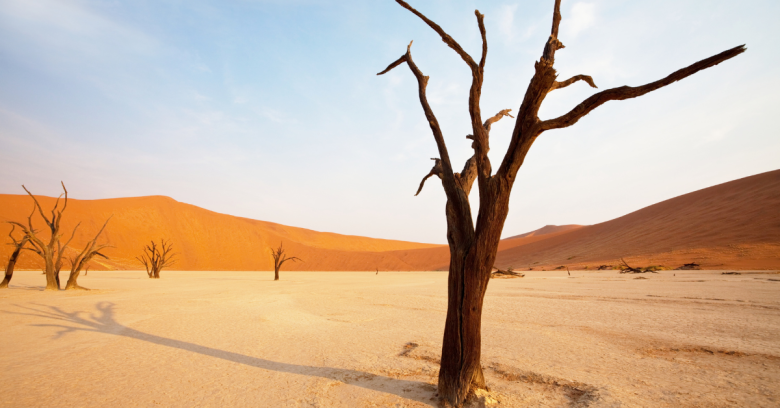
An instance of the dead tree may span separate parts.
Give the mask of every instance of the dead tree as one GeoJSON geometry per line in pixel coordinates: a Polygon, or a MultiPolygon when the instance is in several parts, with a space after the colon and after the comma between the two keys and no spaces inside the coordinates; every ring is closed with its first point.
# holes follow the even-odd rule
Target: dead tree
{"type": "Polygon", "coordinates": [[[10,282],[13,276],[15,265],[21,252],[25,247],[29,239],[28,235],[23,235],[21,239],[17,241],[13,234],[16,226],[14,225],[9,233],[9,237],[11,238],[12,242],[10,245],[14,246],[14,250],[9,258],[5,271],[4,279],[0,283],[0,288],[8,288],[10,282]]]}
{"type": "Polygon", "coordinates": [[[86,244],[85,247],[77,256],[70,259],[71,265],[70,275],[65,287],[65,290],[71,290],[73,289],[88,290],[78,285],[77,280],[82,269],[86,267],[88,271],[88,266],[87,266],[94,256],[99,256],[108,259],[108,257],[100,252],[102,250],[110,246],[106,244],[97,245],[97,241],[108,223],[111,217],[109,217],[93,239],[86,244]]]}
{"type": "Polygon", "coordinates": [[[160,271],[165,268],[173,265],[177,261],[173,258],[177,255],[172,252],[173,248],[172,244],[164,239],[161,239],[161,245],[159,246],[152,240],[150,244],[145,246],[143,250],[143,254],[139,257],[135,257],[145,266],[149,278],[156,279],[160,279],[160,271]]]}
{"type": "Polygon", "coordinates": [[[418,193],[427,178],[435,175],[441,179],[446,196],[447,235],[450,252],[448,287],[448,308],[445,326],[438,388],[440,396],[452,405],[460,406],[472,388],[486,388],[480,361],[481,351],[481,318],[483,301],[504,223],[508,213],[510,193],[518,171],[533,143],[543,132],[570,126],[607,101],[635,98],[673,83],[745,52],[744,46],[739,46],[681,69],[662,79],[637,87],[623,86],[596,93],[560,117],[541,121],[537,114],[548,93],[582,81],[596,88],[591,76],[579,75],[559,82],[554,65],[556,51],[565,47],[557,37],[561,20],[560,0],[555,0],[551,31],[517,114],[508,150],[495,174],[488,156],[490,126],[509,113],[508,108],[483,122],[480,103],[487,49],[484,15],[474,11],[482,40],[481,58],[477,61],[437,24],[402,0],[395,1],[420,18],[440,36],[444,43],[454,50],[468,66],[472,77],[468,103],[472,134],[466,137],[472,140],[473,154],[459,174],[454,171],[439,123],[427,100],[426,89],[429,80],[412,60],[411,41],[406,52],[378,75],[384,74],[405,62],[417,80],[419,99],[436,143],[439,155],[432,170],[422,181],[418,193]],[[475,179],[478,183],[480,203],[475,227],[468,197],[475,179]]]}
{"type": "MultiPolygon", "coordinates": [[[[270,248],[271,254],[274,260],[274,267],[275,275],[274,280],[277,281],[279,280],[279,272],[282,265],[287,261],[299,261],[303,262],[300,258],[294,257],[288,257],[285,255],[285,251],[281,242],[280,241],[280,246],[276,249],[270,248]]],[[[378,275],[378,268],[377,273],[378,275]]]]}
{"type": "Polygon", "coordinates": [[[63,214],[67,207],[68,197],[68,193],[63,183],[61,182],[64,192],[64,194],[58,197],[51,212],[51,218],[47,217],[36,197],[29,192],[24,185],[22,186],[34,202],[34,208],[28,219],[27,225],[17,222],[9,222],[12,224],[20,227],[31,244],[30,250],[36,253],[43,258],[44,264],[44,271],[46,275],[46,290],[59,290],[60,286],[59,273],[61,269],[62,265],[64,250],[72,240],[80,224],[77,224],[68,240],[63,246],[61,239],[60,225],[63,214]],[[32,218],[35,213],[36,208],[49,229],[51,234],[48,242],[44,242],[44,240],[37,235],[38,231],[34,229],[32,218]],[[64,195],[64,200],[62,209],[58,210],[59,202],[64,195]]]}

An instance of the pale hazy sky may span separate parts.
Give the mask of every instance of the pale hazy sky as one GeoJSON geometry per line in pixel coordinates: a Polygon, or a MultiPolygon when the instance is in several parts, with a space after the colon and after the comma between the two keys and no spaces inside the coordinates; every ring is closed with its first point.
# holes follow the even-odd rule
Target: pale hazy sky
{"type": "MultiPolygon", "coordinates": [[[[36,193],[55,196],[63,179],[74,198],[91,199],[161,194],[214,211],[323,231],[445,244],[444,194],[438,180],[431,180],[419,197],[413,197],[420,180],[429,171],[437,151],[417,98],[415,80],[405,65],[380,78],[375,75],[403,53],[411,39],[415,61],[430,79],[428,93],[457,169],[471,155],[467,103],[470,74],[466,65],[422,21],[390,0],[0,0],[0,193],[22,194],[22,183],[36,193]]],[[[563,79],[578,74],[592,75],[600,89],[651,82],[689,64],[741,44],[747,44],[747,53],[640,99],[605,104],[571,128],[545,133],[532,148],[515,184],[504,237],[552,224],[592,224],[606,221],[668,198],[738,178],[780,168],[780,30],[776,21],[780,8],[778,0],[607,0],[563,1],[560,38],[567,47],[557,53],[556,67],[563,79]]],[[[441,25],[475,57],[481,49],[474,8],[485,14],[489,47],[482,106],[485,116],[510,107],[516,112],[550,29],[553,1],[480,1],[410,0],[412,5],[441,25]]],[[[595,91],[580,83],[551,94],[539,115],[544,119],[562,114],[595,91]]],[[[506,148],[513,123],[504,119],[491,131],[491,160],[498,164],[506,148]]]]}

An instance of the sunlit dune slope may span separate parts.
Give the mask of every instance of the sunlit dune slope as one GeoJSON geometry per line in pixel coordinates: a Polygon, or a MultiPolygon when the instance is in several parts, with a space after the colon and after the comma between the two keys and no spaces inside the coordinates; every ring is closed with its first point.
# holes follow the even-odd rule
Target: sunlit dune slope
{"type": "Polygon", "coordinates": [[[536,269],[566,265],[573,269],[601,264],[615,264],[621,256],[635,266],[662,265],[676,267],[689,262],[696,262],[707,268],[780,269],[780,169],[729,182],[670,199],[604,223],[541,236],[539,240],[515,245],[499,251],[497,265],[512,266],[518,269],[532,267],[536,269]]]}
{"type": "Polygon", "coordinates": [[[517,238],[535,237],[557,233],[561,232],[568,231],[582,227],[582,225],[576,225],[572,224],[570,225],[547,225],[537,230],[530,232],[510,237],[504,239],[505,242],[510,240],[519,239],[517,238]]]}
{"type": "MultiPolygon", "coordinates": [[[[99,260],[103,267],[95,264],[94,269],[138,269],[142,267],[134,258],[140,254],[143,245],[153,239],[165,238],[174,243],[179,261],[172,269],[191,270],[270,270],[273,266],[269,248],[283,242],[290,254],[301,258],[304,262],[284,264],[285,270],[411,270],[424,266],[414,254],[421,248],[439,248],[437,245],[378,239],[319,232],[217,213],[161,196],[92,200],[70,199],[61,225],[68,238],[77,222],[81,224],[67,254],[72,255],[90,239],[109,216],[113,216],[101,240],[114,246],[105,251],[111,260],[99,260]]],[[[25,195],[0,195],[0,221],[25,221],[32,210],[32,199],[25,195]]],[[[39,268],[37,255],[24,253],[18,264],[19,268],[39,268]]],[[[10,225],[4,222],[0,226],[0,239],[4,243],[9,242],[10,225]]],[[[50,211],[56,198],[38,197],[44,208],[50,211]]],[[[44,230],[46,226],[37,212],[32,219],[37,229],[44,230]]],[[[0,255],[5,261],[12,247],[2,244],[0,255]]]]}

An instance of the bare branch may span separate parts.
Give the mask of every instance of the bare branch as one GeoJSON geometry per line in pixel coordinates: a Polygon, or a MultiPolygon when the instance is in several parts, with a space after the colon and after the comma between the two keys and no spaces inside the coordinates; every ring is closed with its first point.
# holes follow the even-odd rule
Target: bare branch
{"type": "Polygon", "coordinates": [[[551,35],[557,38],[559,29],[560,22],[562,17],[561,18],[560,8],[561,0],[555,0],[552,28],[551,31],[551,35]]]}
{"type": "Polygon", "coordinates": [[[295,262],[295,261],[299,261],[303,262],[304,261],[299,258],[295,257],[290,257],[288,258],[286,257],[280,261],[279,262],[279,267],[281,267],[286,261],[290,261],[291,260],[295,262]]]}
{"type": "Polygon", "coordinates": [[[577,75],[569,79],[561,82],[555,81],[550,91],[558,89],[564,88],[576,82],[581,80],[586,82],[593,88],[599,88],[595,84],[591,76],[583,75],[577,75]]]}
{"type": "Polygon", "coordinates": [[[470,194],[470,191],[477,176],[477,171],[476,156],[473,156],[467,160],[462,171],[460,173],[456,173],[456,177],[461,187],[467,196],[470,194]]]}
{"type": "MultiPolygon", "coordinates": [[[[74,229],[71,236],[65,244],[64,247],[67,247],[74,237],[76,232],[78,229],[80,225],[80,221],[74,228],[74,229]]],[[[101,231],[102,233],[102,228],[101,231]]]]}
{"type": "MultiPolygon", "coordinates": [[[[407,54],[405,54],[402,56],[397,60],[392,63],[384,70],[379,73],[377,73],[378,76],[384,74],[388,72],[394,68],[407,61],[407,54]]],[[[413,41],[409,43],[409,47],[410,47],[413,41]]]]}
{"type": "MultiPolygon", "coordinates": [[[[420,18],[438,34],[441,36],[443,42],[458,53],[464,61],[468,64],[472,71],[475,71],[479,68],[472,58],[458,43],[437,24],[431,20],[402,0],[396,0],[396,2],[420,18]]],[[[486,45],[482,47],[486,48],[486,45]]]]}
{"type": "Polygon", "coordinates": [[[511,118],[515,118],[509,113],[513,110],[511,109],[506,109],[499,111],[497,114],[490,118],[485,121],[483,126],[485,130],[489,132],[492,124],[498,121],[504,117],[507,116],[511,118]]]}
{"type": "Polygon", "coordinates": [[[416,197],[420,193],[423,188],[425,181],[429,178],[434,175],[438,176],[441,180],[442,176],[442,171],[441,160],[437,158],[430,158],[435,161],[435,164],[429,173],[423,178],[415,195],[416,197]]]}
{"type": "Polygon", "coordinates": [[[551,34],[545,46],[540,62],[547,65],[553,66],[555,53],[558,49],[566,48],[558,39],[558,32],[561,19],[560,6],[561,0],[555,0],[555,2],[551,34]]]}
{"type": "Polygon", "coordinates": [[[47,218],[43,212],[42,208],[38,201],[36,197],[29,192],[24,185],[22,185],[23,189],[31,196],[34,201],[35,206],[33,210],[34,213],[36,207],[38,209],[40,214],[43,218],[47,225],[52,226],[52,225],[51,221],[47,218]]]}
{"type": "Polygon", "coordinates": [[[478,20],[478,24],[482,39],[482,53],[479,65],[479,73],[483,73],[486,60],[486,55],[488,50],[487,43],[486,35],[486,31],[484,23],[484,14],[480,14],[479,10],[475,10],[475,14],[478,20]]]}
{"type": "Polygon", "coordinates": [[[625,86],[606,90],[593,95],[581,103],[568,113],[560,117],[542,122],[540,127],[542,131],[563,128],[570,126],[599,106],[611,100],[623,100],[638,97],[676,82],[705,69],[709,68],[734,57],[746,51],[745,45],[741,45],[695,63],[685,68],[681,69],[662,79],[639,87],[633,87],[625,86]]]}
{"type": "MultiPolygon", "coordinates": [[[[406,62],[412,72],[418,81],[418,93],[420,101],[432,132],[438,149],[442,166],[442,171],[440,176],[444,182],[445,190],[450,197],[456,195],[454,176],[445,141],[438,121],[427,100],[426,90],[429,77],[423,75],[423,74],[413,61],[411,54],[411,49],[412,41],[407,47],[407,53],[403,56],[391,64],[383,71],[377,75],[381,75],[385,73],[404,62],[406,62]]],[[[401,0],[396,0],[398,1],[404,4],[401,0]]]]}

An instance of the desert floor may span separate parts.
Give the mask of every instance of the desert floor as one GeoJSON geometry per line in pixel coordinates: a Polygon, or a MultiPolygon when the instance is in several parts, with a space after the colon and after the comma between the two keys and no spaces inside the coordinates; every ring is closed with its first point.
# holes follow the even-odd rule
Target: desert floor
{"type": "MultiPolygon", "coordinates": [[[[79,282],[93,291],[44,293],[41,272],[17,271],[10,289],[0,291],[0,345],[0,407],[82,407],[133,406],[200,407],[425,407],[438,405],[435,387],[446,306],[446,273],[282,272],[279,282],[272,281],[273,272],[164,272],[161,280],[149,280],[143,272],[91,272],[79,282]]],[[[721,276],[721,271],[666,271],[637,278],[612,271],[572,272],[571,278],[564,272],[531,272],[523,279],[492,279],[485,301],[482,362],[491,392],[481,395],[473,405],[504,406],[681,407],[780,406],[780,275],[763,272],[721,276]]]]}

